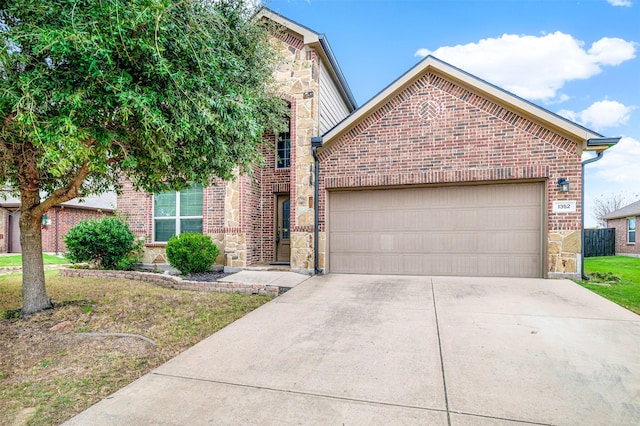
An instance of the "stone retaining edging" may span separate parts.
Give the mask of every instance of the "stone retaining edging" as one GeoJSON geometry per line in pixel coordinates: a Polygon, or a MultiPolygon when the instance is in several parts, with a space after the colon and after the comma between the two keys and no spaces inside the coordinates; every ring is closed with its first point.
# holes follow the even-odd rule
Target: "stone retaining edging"
{"type": "Polygon", "coordinates": [[[181,290],[187,290],[209,292],[236,293],[262,295],[266,295],[274,297],[278,296],[279,292],[278,286],[274,286],[262,284],[231,283],[223,282],[210,282],[188,281],[175,276],[148,272],[84,269],[59,268],[59,275],[66,277],[127,279],[146,282],[167,288],[171,288],[181,290]]]}
{"type": "MultiPolygon", "coordinates": [[[[0,267],[0,275],[8,274],[21,273],[22,273],[22,267],[20,266],[9,266],[5,267],[0,267]]],[[[44,265],[44,269],[47,270],[58,269],[65,266],[61,265],[57,264],[59,265],[44,265]]]]}

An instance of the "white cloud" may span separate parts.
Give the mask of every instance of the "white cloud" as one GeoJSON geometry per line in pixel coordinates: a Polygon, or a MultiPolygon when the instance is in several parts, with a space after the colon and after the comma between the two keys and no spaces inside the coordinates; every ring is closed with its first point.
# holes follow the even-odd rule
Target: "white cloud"
{"type": "Polygon", "coordinates": [[[632,6],[632,2],[629,0],[607,0],[610,5],[617,6],[630,7],[632,6]]]}
{"type": "Polygon", "coordinates": [[[536,100],[552,101],[561,88],[569,81],[589,78],[601,72],[603,66],[614,66],[635,57],[636,43],[618,38],[603,38],[593,43],[587,51],[584,47],[584,42],[574,39],[571,35],[558,32],[536,36],[505,34],[498,38],[489,38],[464,45],[440,47],[434,51],[424,48],[419,49],[414,55],[422,57],[431,54],[436,57],[525,98],[536,100]]]}
{"type": "Polygon", "coordinates": [[[571,99],[571,97],[564,93],[559,93],[561,94],[557,94],[557,96],[555,99],[544,102],[548,105],[556,104],[560,104],[565,102],[571,99]]]}
{"type": "Polygon", "coordinates": [[[584,110],[579,112],[575,112],[570,110],[562,110],[557,113],[571,120],[596,129],[601,129],[623,125],[627,123],[631,115],[631,111],[636,108],[632,106],[626,106],[618,101],[603,100],[594,103],[584,110]]]}
{"type": "Polygon", "coordinates": [[[640,164],[640,142],[631,137],[623,137],[617,144],[606,151],[602,159],[587,166],[587,169],[591,169],[594,173],[594,176],[603,183],[614,184],[620,189],[633,189],[637,191],[637,185],[639,174],[637,165],[640,164]]]}
{"type": "Polygon", "coordinates": [[[627,60],[635,57],[635,53],[636,47],[634,43],[625,41],[619,38],[611,38],[605,37],[593,43],[591,48],[587,52],[589,56],[595,60],[598,64],[615,66],[627,60]]]}
{"type": "MultiPolygon", "coordinates": [[[[630,137],[624,137],[613,147],[606,150],[602,159],[585,166],[585,227],[595,227],[597,222],[593,215],[594,200],[603,195],[618,194],[624,197],[630,203],[635,201],[639,198],[638,181],[639,175],[637,165],[640,161],[640,141],[630,137]]],[[[594,155],[585,154],[583,160],[594,155]]]]}

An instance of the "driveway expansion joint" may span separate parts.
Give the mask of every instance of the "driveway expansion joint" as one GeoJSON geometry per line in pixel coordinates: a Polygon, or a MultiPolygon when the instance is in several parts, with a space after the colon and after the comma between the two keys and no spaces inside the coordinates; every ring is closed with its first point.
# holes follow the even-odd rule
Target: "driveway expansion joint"
{"type": "Polygon", "coordinates": [[[438,342],[438,349],[440,361],[441,372],[442,376],[445,407],[447,415],[447,424],[451,426],[451,422],[449,406],[447,390],[443,357],[442,345],[439,325],[437,311],[434,286],[433,282],[433,278],[430,278],[431,289],[435,323],[438,342]]]}
{"type": "Polygon", "coordinates": [[[150,373],[150,375],[154,375],[162,377],[174,378],[202,382],[212,383],[230,386],[252,389],[261,390],[307,396],[330,399],[350,402],[354,402],[367,404],[418,410],[424,411],[443,412],[448,412],[442,409],[402,404],[380,401],[360,399],[308,392],[291,390],[264,386],[252,385],[209,379],[198,378],[187,376],[178,375],[155,372],[150,373]]]}
{"type": "Polygon", "coordinates": [[[486,415],[476,414],[466,412],[451,410],[450,413],[453,414],[462,415],[466,416],[479,418],[484,419],[507,421],[526,425],[547,426],[555,426],[550,423],[543,423],[518,419],[499,417],[486,415]]]}

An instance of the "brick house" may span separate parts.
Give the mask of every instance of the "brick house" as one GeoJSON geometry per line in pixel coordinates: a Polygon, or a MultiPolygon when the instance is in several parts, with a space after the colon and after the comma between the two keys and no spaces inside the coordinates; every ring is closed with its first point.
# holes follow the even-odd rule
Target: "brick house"
{"type": "MultiPolygon", "coordinates": [[[[70,228],[82,220],[100,219],[106,215],[112,215],[115,209],[116,199],[115,193],[108,193],[98,196],[85,198],[82,202],[76,199],[55,206],[48,211],[43,218],[42,233],[43,252],[59,254],[67,251],[64,242],[64,237],[70,228]]],[[[19,198],[9,198],[0,201],[0,253],[21,253],[19,222],[20,217],[19,204],[19,198]]]]}
{"type": "Polygon", "coordinates": [[[635,202],[610,213],[604,217],[607,222],[607,228],[615,228],[615,251],[616,255],[628,255],[637,257],[640,256],[640,247],[636,243],[636,224],[640,216],[640,201],[635,202]]]}
{"type": "Polygon", "coordinates": [[[224,251],[220,261],[233,268],[265,263],[287,263],[292,270],[310,272],[548,277],[579,275],[581,244],[581,156],[585,149],[600,152],[616,141],[584,128],[433,57],[426,58],[357,110],[325,37],[264,8],[262,17],[279,23],[286,30],[274,40],[284,59],[275,73],[285,88],[282,96],[291,104],[291,133],[267,136],[273,145],[265,154],[267,167],[212,188],[193,188],[193,193],[137,194],[128,185],[117,206],[128,215],[134,232],[147,237],[146,262],[164,262],[164,241],[174,233],[189,230],[209,234],[224,251]],[[559,179],[569,182],[569,188],[560,188],[559,179]]]}

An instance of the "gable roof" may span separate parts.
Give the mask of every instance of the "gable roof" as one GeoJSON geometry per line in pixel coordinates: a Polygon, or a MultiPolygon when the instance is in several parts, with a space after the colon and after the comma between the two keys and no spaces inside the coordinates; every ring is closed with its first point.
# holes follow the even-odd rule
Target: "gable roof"
{"type": "MultiPolygon", "coordinates": [[[[98,195],[78,198],[62,203],[56,206],[63,206],[69,208],[96,210],[101,210],[107,212],[111,212],[116,209],[117,201],[117,194],[114,192],[109,192],[98,195]]],[[[8,196],[4,199],[0,198],[0,207],[11,208],[15,208],[20,207],[20,198],[11,196],[8,196]]]]}
{"type": "Polygon", "coordinates": [[[256,19],[268,19],[287,28],[287,29],[300,36],[303,40],[304,44],[316,49],[320,57],[328,66],[331,76],[336,82],[341,95],[348,105],[350,112],[357,108],[357,103],[342,72],[325,35],[314,31],[307,27],[300,24],[281,15],[266,7],[262,7],[256,14],[256,19]]]}
{"type": "Polygon", "coordinates": [[[623,218],[633,216],[640,216],[640,200],[639,200],[612,212],[604,216],[604,219],[612,219],[623,218]]]}
{"type": "Polygon", "coordinates": [[[540,123],[546,127],[571,139],[582,141],[582,150],[601,151],[618,142],[619,138],[605,138],[600,134],[547,110],[475,76],[430,55],[420,62],[327,132],[322,137],[324,145],[331,142],[352,128],[428,72],[432,72],[445,77],[461,85],[471,88],[482,96],[490,99],[540,123]]]}

